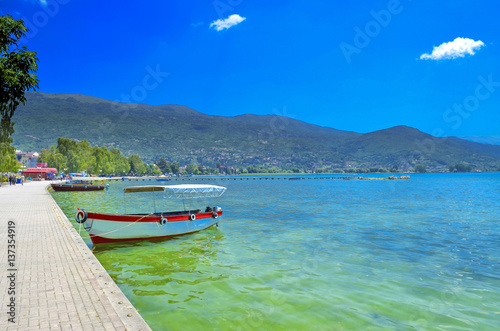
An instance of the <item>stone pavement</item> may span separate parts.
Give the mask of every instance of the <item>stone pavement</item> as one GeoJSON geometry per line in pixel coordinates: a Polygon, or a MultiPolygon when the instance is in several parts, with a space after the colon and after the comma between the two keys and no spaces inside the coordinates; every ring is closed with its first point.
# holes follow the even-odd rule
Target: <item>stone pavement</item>
{"type": "Polygon", "coordinates": [[[47,191],[48,182],[32,182],[21,185],[0,187],[0,330],[151,330],[92,253],[47,191]]]}

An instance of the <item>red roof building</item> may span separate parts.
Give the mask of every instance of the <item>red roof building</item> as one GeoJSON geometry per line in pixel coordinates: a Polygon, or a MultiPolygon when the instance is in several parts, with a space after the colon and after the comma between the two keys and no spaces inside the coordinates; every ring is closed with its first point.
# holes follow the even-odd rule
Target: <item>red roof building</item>
{"type": "Polygon", "coordinates": [[[50,173],[57,173],[57,169],[55,168],[29,168],[27,169],[22,171],[21,174],[26,178],[36,178],[41,177],[39,178],[47,179],[47,174],[50,173]]]}

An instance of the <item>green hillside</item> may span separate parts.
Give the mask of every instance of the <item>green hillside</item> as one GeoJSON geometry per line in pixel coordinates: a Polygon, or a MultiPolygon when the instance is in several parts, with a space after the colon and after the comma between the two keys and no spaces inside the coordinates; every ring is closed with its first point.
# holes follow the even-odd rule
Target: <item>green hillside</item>
{"type": "Polygon", "coordinates": [[[342,146],[342,153],[351,155],[360,160],[370,160],[370,162],[385,165],[395,164],[403,168],[407,168],[416,164],[423,164],[432,167],[446,167],[451,164],[466,163],[476,168],[496,168],[500,157],[500,146],[485,145],[462,140],[454,137],[439,138],[423,133],[416,129],[404,126],[399,126],[365,134],[350,140],[342,146]]]}
{"type": "Polygon", "coordinates": [[[217,162],[228,165],[274,165],[284,169],[296,167],[307,169],[322,167],[338,168],[351,167],[368,167],[372,166],[410,168],[419,163],[433,167],[459,163],[468,163],[477,168],[500,167],[500,146],[485,145],[466,141],[456,138],[435,138],[412,128],[402,126],[365,134],[337,130],[310,124],[286,117],[271,115],[243,115],[232,117],[210,116],[184,106],[176,105],[153,106],[141,104],[125,104],[82,95],[68,94],[28,93],[26,105],[18,109],[14,118],[16,131],[13,137],[16,148],[26,151],[45,149],[56,143],[58,136],[78,140],[87,140],[94,145],[119,148],[124,155],[139,154],[143,159],[151,161],[161,158],[186,164],[193,163],[213,166],[217,162]]]}

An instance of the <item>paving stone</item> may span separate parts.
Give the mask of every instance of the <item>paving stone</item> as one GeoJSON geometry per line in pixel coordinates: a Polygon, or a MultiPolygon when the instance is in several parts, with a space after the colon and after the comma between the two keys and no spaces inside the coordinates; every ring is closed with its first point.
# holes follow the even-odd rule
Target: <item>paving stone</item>
{"type": "Polygon", "coordinates": [[[0,330],[143,330],[151,330],[135,309],[124,310],[118,302],[126,302],[128,306],[132,306],[86,245],[47,191],[48,182],[32,182],[21,185],[0,187],[0,330]],[[14,298],[15,308],[15,324],[8,321],[11,299],[14,298]],[[14,254],[8,251],[8,239],[15,239],[14,254]],[[14,235],[9,238],[9,221],[15,223],[14,235]],[[13,265],[9,265],[8,255],[16,255],[13,265]],[[15,275],[12,287],[8,275],[15,275]]]}

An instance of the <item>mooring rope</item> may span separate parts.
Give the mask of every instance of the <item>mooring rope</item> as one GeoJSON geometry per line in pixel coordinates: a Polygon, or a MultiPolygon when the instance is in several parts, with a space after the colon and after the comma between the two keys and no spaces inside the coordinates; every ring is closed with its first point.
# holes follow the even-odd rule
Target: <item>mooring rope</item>
{"type": "Polygon", "coordinates": [[[138,222],[146,217],[148,217],[154,214],[154,212],[151,213],[140,218],[135,221],[128,224],[127,225],[117,229],[107,232],[99,234],[99,236],[105,235],[108,234],[121,230],[138,222]]]}

